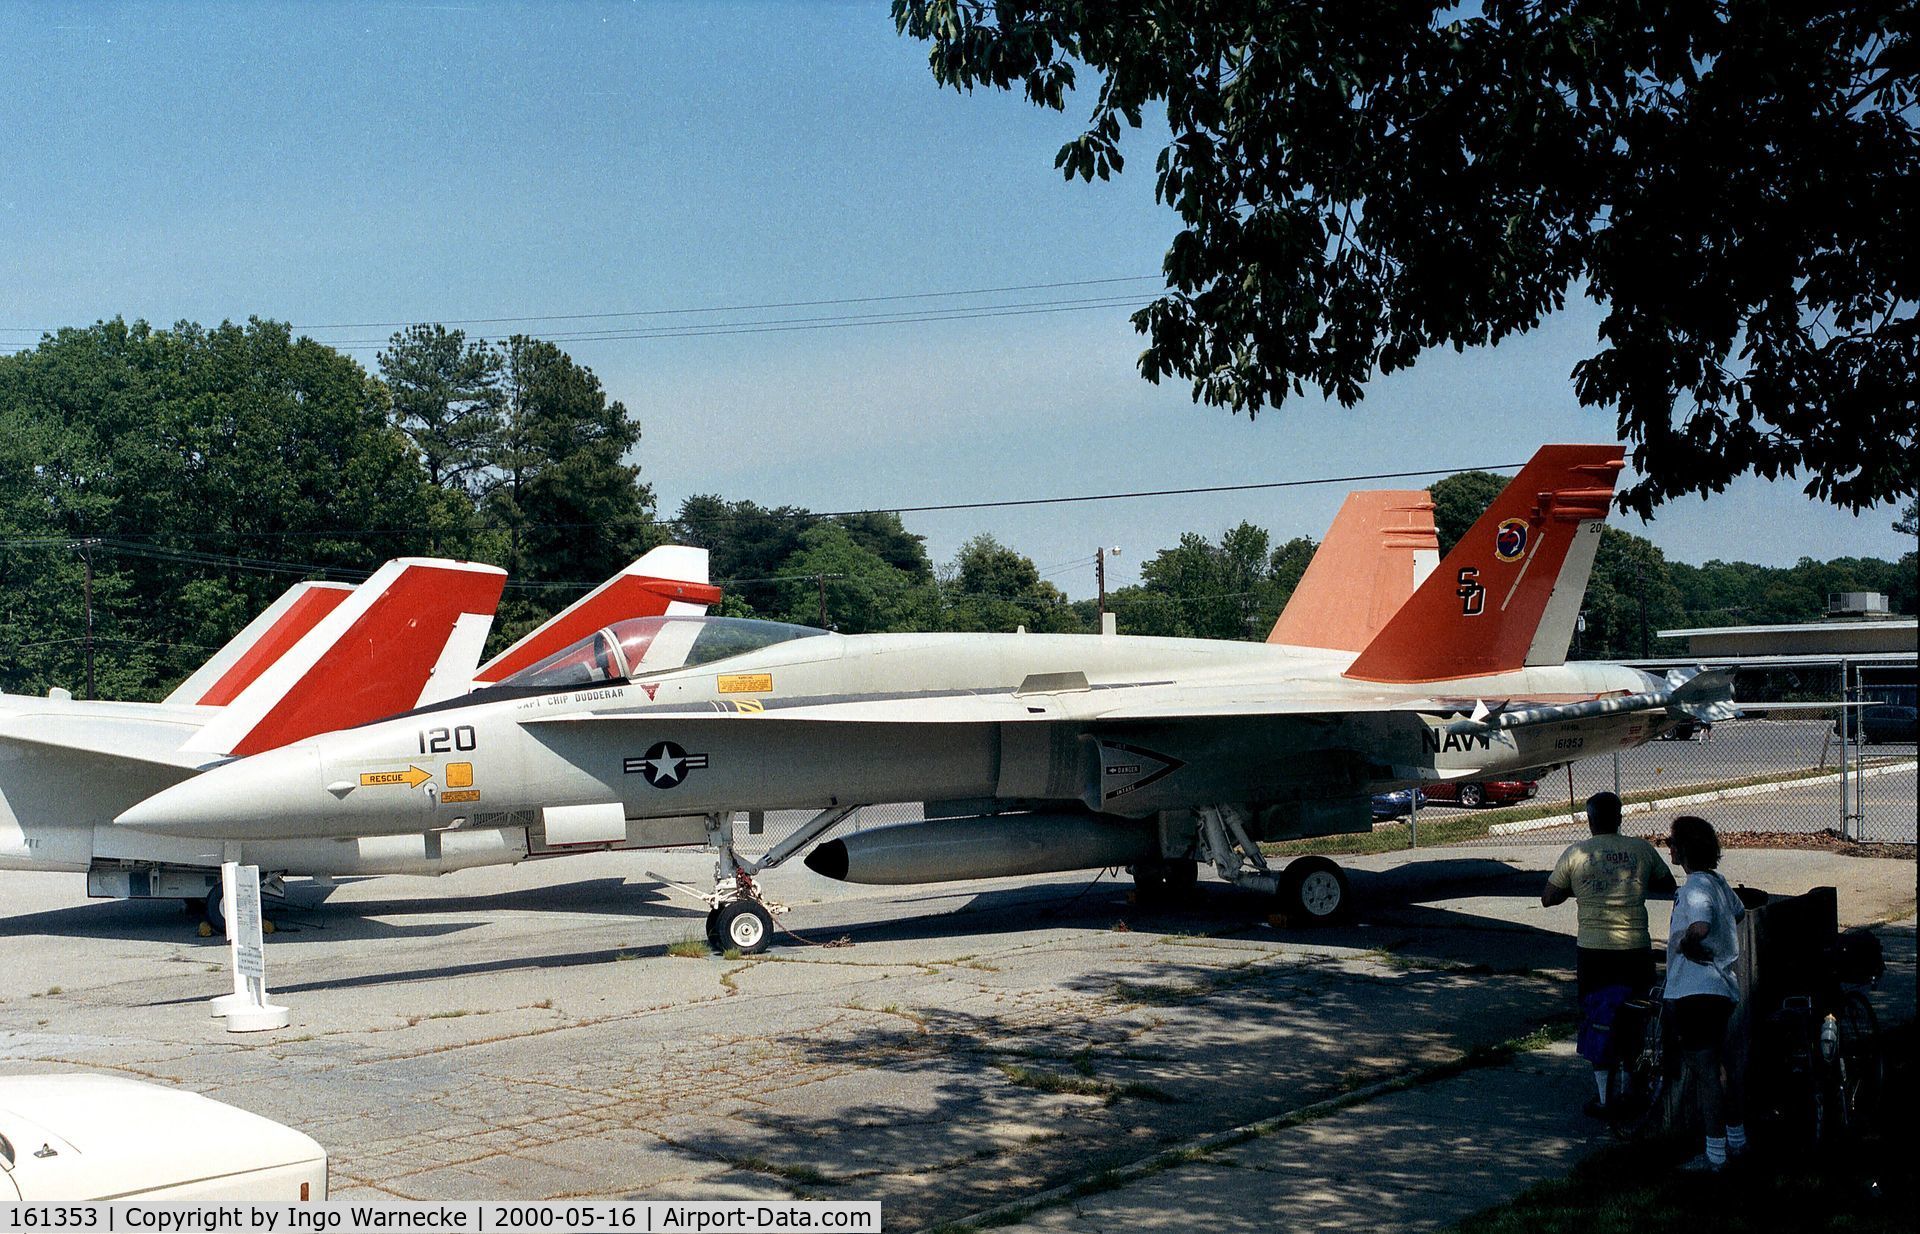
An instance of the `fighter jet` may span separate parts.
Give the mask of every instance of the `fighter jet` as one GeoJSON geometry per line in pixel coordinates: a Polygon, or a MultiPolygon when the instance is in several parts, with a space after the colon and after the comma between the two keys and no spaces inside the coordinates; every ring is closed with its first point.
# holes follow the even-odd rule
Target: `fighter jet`
{"type": "MultiPolygon", "coordinates": [[[[78,701],[58,690],[46,699],[0,695],[0,868],[85,871],[92,896],[193,900],[218,924],[219,863],[239,851],[227,836],[148,836],[111,826],[113,816],[165,785],[183,781],[230,758],[453,699],[571,643],[582,630],[641,615],[700,615],[720,594],[706,582],[706,551],[669,545],[652,551],[476,670],[506,574],[493,566],[426,559],[393,561],[358,587],[332,583],[298,583],[159,704],[78,701]]],[[[457,867],[405,843],[385,837],[375,842],[249,846],[247,860],[262,866],[274,891],[287,874],[434,873],[457,867]]],[[[464,864],[526,857],[500,848],[489,854],[467,853],[464,864]]]]}
{"type": "Polygon", "coordinates": [[[1396,538],[1385,504],[1372,534],[1396,545],[1412,593],[1376,628],[1372,614],[1299,613],[1297,642],[1249,643],[1104,635],[916,634],[846,636],[780,623],[667,617],[618,623],[467,698],[232,762],[126,809],[117,825],[141,833],[257,840],[345,835],[478,836],[521,828],[547,845],[708,842],[720,853],[707,921],[712,943],[753,953],[768,945],[772,917],[756,876],[799,853],[864,804],[922,802],[927,821],[867,831],[818,845],[805,860],[817,873],[857,882],[903,884],[1126,865],[1143,895],[1191,883],[1203,861],[1225,880],[1276,897],[1287,914],[1310,922],[1339,916],[1349,897],[1339,867],[1317,856],[1270,868],[1260,842],[1370,829],[1370,795],[1431,780],[1529,773],[1640,744],[1682,719],[1727,715],[1732,697],[1724,674],[1654,676],[1617,664],[1564,662],[1624,453],[1616,446],[1552,446],[1541,449],[1441,563],[1413,587],[1427,542],[1411,530],[1396,538]],[[734,847],[737,811],[816,810],[811,820],[755,862],[734,847]]]}

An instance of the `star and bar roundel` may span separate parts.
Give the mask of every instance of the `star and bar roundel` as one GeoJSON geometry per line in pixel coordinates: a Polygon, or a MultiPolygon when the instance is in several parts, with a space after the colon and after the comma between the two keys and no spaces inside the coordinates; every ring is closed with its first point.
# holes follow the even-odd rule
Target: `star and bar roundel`
{"type": "Polygon", "coordinates": [[[653,744],[642,756],[625,758],[623,766],[626,774],[641,774],[651,787],[666,789],[678,786],[693,771],[707,768],[710,762],[706,753],[689,753],[678,744],[670,741],[660,741],[653,744]]]}

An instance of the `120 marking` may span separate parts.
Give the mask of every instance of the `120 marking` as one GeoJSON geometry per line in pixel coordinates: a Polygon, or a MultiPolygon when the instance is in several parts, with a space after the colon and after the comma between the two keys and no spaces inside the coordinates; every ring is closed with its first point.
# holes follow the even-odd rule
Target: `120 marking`
{"type": "Polygon", "coordinates": [[[437,728],[419,731],[419,752],[423,754],[439,754],[453,751],[468,752],[477,748],[477,740],[474,728],[469,725],[460,725],[451,729],[437,728]]]}

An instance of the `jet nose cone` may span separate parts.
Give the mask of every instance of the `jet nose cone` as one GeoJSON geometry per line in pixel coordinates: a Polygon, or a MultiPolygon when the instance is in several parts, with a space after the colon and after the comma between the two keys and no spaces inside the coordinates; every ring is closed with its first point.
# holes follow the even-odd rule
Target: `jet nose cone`
{"type": "Polygon", "coordinates": [[[219,838],[256,838],[275,834],[288,818],[311,809],[309,798],[326,796],[320,791],[317,752],[312,748],[295,747],[221,765],[149,797],[120,814],[114,824],[147,832],[219,838]]]}

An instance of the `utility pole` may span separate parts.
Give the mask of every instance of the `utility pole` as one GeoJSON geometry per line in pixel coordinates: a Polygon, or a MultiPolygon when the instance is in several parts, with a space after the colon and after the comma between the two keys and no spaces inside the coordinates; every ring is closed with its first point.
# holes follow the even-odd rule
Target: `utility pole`
{"type": "Polygon", "coordinates": [[[96,698],[94,656],[94,625],[92,599],[93,583],[93,564],[90,550],[98,541],[94,539],[86,539],[78,542],[84,560],[84,646],[86,685],[85,697],[89,700],[96,698]]]}
{"type": "Polygon", "coordinates": [[[1096,548],[1097,614],[1103,623],[1106,610],[1105,602],[1106,598],[1105,559],[1107,555],[1118,555],[1121,551],[1119,546],[1096,548]]]}
{"type": "Polygon", "coordinates": [[[816,580],[818,591],[818,624],[821,629],[828,629],[828,623],[824,574],[816,574],[816,580]]]}

